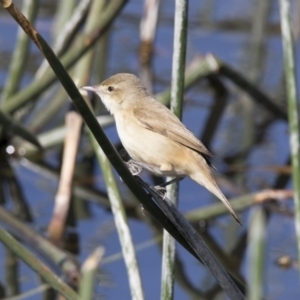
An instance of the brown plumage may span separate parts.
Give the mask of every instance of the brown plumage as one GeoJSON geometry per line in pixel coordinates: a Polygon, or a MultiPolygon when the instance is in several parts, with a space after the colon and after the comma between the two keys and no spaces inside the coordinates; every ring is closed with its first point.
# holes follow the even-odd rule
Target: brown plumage
{"type": "Polygon", "coordinates": [[[120,73],[109,78],[97,86],[91,87],[83,87],[83,89],[93,91],[97,93],[107,108],[115,118],[118,134],[123,145],[129,154],[133,159],[142,163],[148,170],[156,175],[163,176],[172,176],[177,177],[188,176],[195,181],[206,188],[221,200],[236,220],[240,223],[239,219],[226,198],[218,187],[212,175],[207,158],[212,155],[206,148],[182,123],[170,110],[150,96],[140,80],[135,75],[124,73],[120,73]]]}

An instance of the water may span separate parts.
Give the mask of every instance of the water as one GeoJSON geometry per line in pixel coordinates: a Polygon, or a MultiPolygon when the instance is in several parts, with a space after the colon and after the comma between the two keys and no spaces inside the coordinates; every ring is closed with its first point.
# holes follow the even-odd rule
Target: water
{"type": "MultiPolygon", "coordinates": [[[[269,126],[262,127],[260,119],[265,118],[262,108],[250,100],[243,100],[244,94],[228,80],[222,79],[228,91],[228,103],[210,147],[215,156],[214,163],[220,171],[218,175],[221,188],[231,197],[237,196],[239,191],[247,193],[272,187],[279,174],[265,166],[275,166],[284,164],[289,154],[288,128],[285,122],[276,120],[271,122],[269,126]],[[247,143],[248,134],[252,141],[242,156],[236,159],[247,143]],[[235,173],[228,172],[238,165],[242,165],[242,171],[235,173]],[[262,138],[256,139],[259,131],[262,138]]],[[[240,71],[245,76],[249,76],[247,64],[252,60],[248,50],[250,37],[252,13],[254,1],[244,2],[229,0],[225,1],[190,1],[189,16],[189,32],[187,50],[187,63],[200,53],[211,53],[240,71]],[[229,20],[233,26],[223,28],[219,26],[229,20]]],[[[96,296],[111,299],[130,299],[126,269],[122,257],[112,261],[108,259],[120,251],[120,245],[111,214],[104,208],[94,203],[89,203],[90,216],[78,221],[75,231],[79,238],[80,252],[77,258],[81,263],[98,244],[105,247],[105,263],[100,268],[100,273],[96,283],[96,296]]],[[[287,255],[296,261],[297,253],[293,218],[275,210],[276,206],[265,204],[266,208],[270,214],[266,230],[265,276],[264,295],[266,299],[297,299],[299,295],[299,277],[297,267],[291,267],[285,270],[276,264],[276,260],[283,255],[287,255]]],[[[139,24],[143,5],[143,1],[130,1],[112,27],[109,45],[106,73],[106,77],[119,72],[141,73],[138,58],[139,36],[139,24]]],[[[14,169],[35,219],[33,227],[44,232],[51,217],[53,201],[57,186],[57,177],[48,177],[33,170],[23,163],[16,162],[14,169]]],[[[153,239],[153,231],[142,221],[130,219],[130,226],[134,242],[139,250],[137,252],[146,299],[158,299],[160,294],[161,254],[159,247],[154,243],[143,249],[142,245],[153,239]]],[[[169,86],[171,75],[173,35],[173,18],[174,6],[173,1],[162,1],[152,63],[154,78],[154,91],[158,92],[169,86]]],[[[193,89],[186,94],[183,121],[198,137],[202,134],[214,100],[214,92],[205,79],[201,80],[193,89]]],[[[263,64],[258,72],[261,78],[259,85],[267,94],[276,98],[282,73],[282,58],[281,41],[277,32],[266,35],[264,47],[266,55],[263,64]]],[[[241,214],[244,226],[240,229],[229,216],[221,217],[209,222],[207,229],[212,243],[220,248],[220,253],[229,253],[248,228],[249,209],[241,214]]],[[[10,56],[16,41],[17,26],[7,13],[1,9],[0,26],[6,30],[0,31],[0,85],[4,85],[10,56]]],[[[178,245],[179,257],[184,266],[183,273],[191,284],[204,292],[208,289],[216,289],[215,284],[208,272],[192,257],[178,245]]],[[[190,180],[186,178],[180,185],[179,209],[184,212],[218,201],[209,193],[190,180]]],[[[35,27],[50,41],[54,9],[49,1],[41,1],[42,9],[35,27]]],[[[21,291],[27,291],[37,286],[39,280],[29,268],[21,263],[20,272],[21,291]]],[[[33,54],[27,66],[27,72],[21,86],[26,85],[32,77],[41,59],[36,48],[32,46],[33,54]]],[[[87,180],[97,188],[105,189],[101,172],[93,159],[92,172],[87,180]]],[[[241,264],[241,273],[247,280],[248,276],[247,244],[239,250],[237,258],[241,264]]],[[[189,293],[176,281],[175,290],[175,299],[190,299],[189,293]]],[[[55,149],[48,154],[48,162],[54,166],[60,166],[59,149],[55,149]]],[[[279,24],[278,14],[277,1],[273,1],[269,25],[279,24]]],[[[119,141],[114,127],[110,127],[105,131],[114,144],[119,141]]],[[[284,211],[293,210],[293,201],[289,199],[280,203],[284,211]]],[[[4,272],[0,272],[0,284],[5,285],[4,272]]],[[[119,183],[125,197],[129,198],[127,190],[119,183]]],[[[89,143],[86,139],[80,148],[85,150],[89,143]]],[[[41,299],[38,294],[27,299],[41,299]]],[[[7,207],[11,207],[11,199],[7,199],[7,207]]],[[[4,248],[1,246],[1,256],[4,257],[4,248]]],[[[290,182],[286,188],[292,188],[290,182]]],[[[2,260],[2,268],[6,261],[2,260]]]]}

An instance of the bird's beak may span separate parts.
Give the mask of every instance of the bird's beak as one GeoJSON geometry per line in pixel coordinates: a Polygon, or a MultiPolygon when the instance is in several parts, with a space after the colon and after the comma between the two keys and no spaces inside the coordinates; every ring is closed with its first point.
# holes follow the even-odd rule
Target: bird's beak
{"type": "Polygon", "coordinates": [[[84,86],[82,87],[79,88],[84,90],[96,92],[96,87],[90,86],[84,86]]]}

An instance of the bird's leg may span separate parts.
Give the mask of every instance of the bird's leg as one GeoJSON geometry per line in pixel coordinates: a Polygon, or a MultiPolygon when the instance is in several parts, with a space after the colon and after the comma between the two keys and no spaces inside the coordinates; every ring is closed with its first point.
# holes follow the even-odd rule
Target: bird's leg
{"type": "Polygon", "coordinates": [[[164,188],[169,185],[175,182],[178,182],[184,179],[186,177],[184,176],[180,177],[178,177],[174,178],[169,181],[168,181],[156,186],[158,188],[164,188]]]}
{"type": "MultiPolygon", "coordinates": [[[[137,176],[142,170],[144,168],[145,168],[151,171],[154,167],[143,162],[140,162],[133,159],[131,159],[125,163],[133,176],[137,176]]],[[[157,191],[162,193],[164,198],[166,191],[166,186],[167,186],[175,182],[178,182],[185,178],[185,176],[180,176],[182,177],[177,177],[172,179],[172,180],[165,182],[159,185],[154,186],[154,187],[157,191]]]]}
{"type": "Polygon", "coordinates": [[[169,181],[163,183],[154,187],[154,188],[160,192],[162,192],[164,195],[165,198],[166,190],[166,186],[167,186],[175,182],[178,182],[185,178],[185,176],[181,176],[183,177],[178,177],[174,178],[169,181]]]}

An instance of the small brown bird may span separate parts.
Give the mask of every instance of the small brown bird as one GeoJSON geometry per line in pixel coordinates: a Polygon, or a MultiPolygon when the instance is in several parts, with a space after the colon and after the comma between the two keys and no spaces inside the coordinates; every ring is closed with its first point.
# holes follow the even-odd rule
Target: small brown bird
{"type": "Polygon", "coordinates": [[[218,187],[212,175],[208,158],[212,155],[206,148],[181,122],[169,109],[151,97],[140,80],[135,75],[124,73],[120,73],[109,78],[98,85],[93,87],[90,86],[82,87],[82,89],[93,91],[98,94],[106,107],[115,118],[118,134],[123,145],[129,154],[134,160],[139,162],[152,173],[159,176],[166,176],[181,177],[188,176],[195,181],[206,188],[221,200],[236,220],[240,223],[239,219],[228,201],[218,187]]]}

